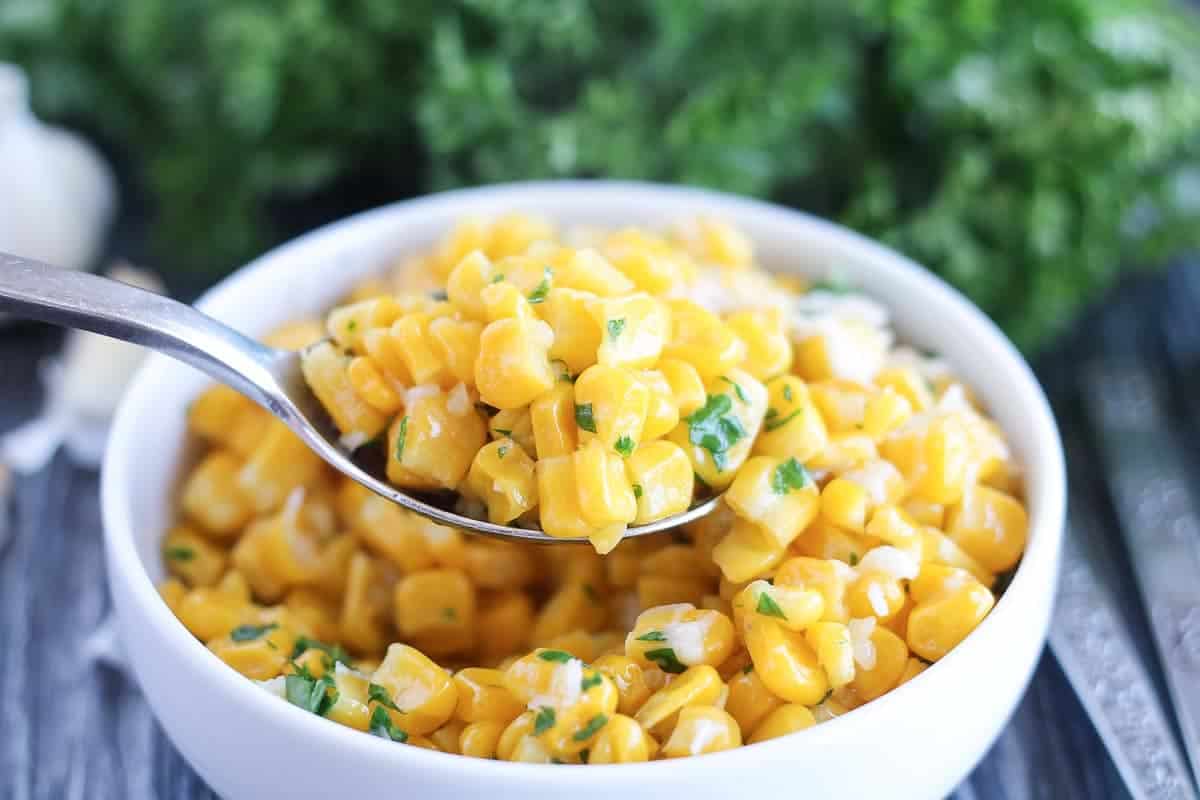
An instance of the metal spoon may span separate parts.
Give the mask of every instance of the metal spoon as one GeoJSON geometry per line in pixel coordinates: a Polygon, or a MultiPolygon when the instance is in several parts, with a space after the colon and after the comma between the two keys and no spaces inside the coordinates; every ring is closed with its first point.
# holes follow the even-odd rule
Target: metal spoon
{"type": "MultiPolygon", "coordinates": [[[[69,327],[78,328],[147,347],[189,364],[252,399],[290,427],[315,452],[337,470],[385,498],[441,524],[491,536],[540,542],[579,543],[586,539],[551,537],[541,531],[496,524],[453,513],[395,488],[357,465],[339,441],[339,434],[301,374],[299,353],[269,348],[183,303],[115,281],[0,252],[0,311],[69,327]]],[[[714,496],[685,511],[644,525],[629,527],[625,536],[638,536],[663,531],[703,517],[714,510],[719,498],[714,496]]]]}

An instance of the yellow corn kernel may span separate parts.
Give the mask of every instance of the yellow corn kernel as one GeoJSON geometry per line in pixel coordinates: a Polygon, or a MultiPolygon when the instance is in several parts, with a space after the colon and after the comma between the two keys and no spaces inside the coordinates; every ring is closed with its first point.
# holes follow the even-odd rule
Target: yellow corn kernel
{"type": "Polygon", "coordinates": [[[446,281],[446,291],[448,300],[460,311],[467,316],[479,320],[484,318],[485,310],[481,292],[488,286],[495,282],[498,274],[490,260],[481,252],[477,250],[468,253],[452,267],[446,281]]]}
{"type": "Polygon", "coordinates": [[[963,550],[992,572],[1004,572],[1015,566],[1025,548],[1028,529],[1028,517],[1022,504],[1011,496],[991,488],[975,485],[964,491],[958,504],[950,508],[945,533],[963,550]]]}
{"type": "Polygon", "coordinates": [[[459,743],[461,734],[467,725],[460,720],[452,719],[429,735],[430,740],[439,751],[448,753],[459,754],[459,743]]]}
{"type": "Polygon", "coordinates": [[[885,627],[876,625],[871,632],[869,638],[870,645],[867,649],[870,654],[865,660],[861,654],[857,660],[857,670],[854,678],[850,685],[863,700],[872,700],[884,694],[897,686],[908,661],[908,649],[903,640],[885,627]]]}
{"type": "Polygon", "coordinates": [[[737,721],[741,731],[753,731],[761,720],[781,704],[782,700],[768,689],[757,674],[751,662],[740,669],[728,680],[729,695],[724,709],[737,721]]]}
{"type": "Polygon", "coordinates": [[[624,714],[616,714],[609,717],[589,745],[588,764],[609,764],[643,762],[649,760],[651,751],[649,736],[635,720],[624,714]]]}
{"type": "Polygon", "coordinates": [[[433,315],[427,312],[417,312],[408,314],[396,320],[390,328],[390,337],[395,351],[399,355],[414,383],[418,385],[433,385],[449,383],[449,374],[445,364],[439,356],[433,340],[428,331],[433,315]]]}
{"type": "Polygon", "coordinates": [[[606,675],[593,669],[584,668],[580,682],[582,689],[578,700],[573,704],[556,707],[552,726],[541,735],[541,742],[556,756],[577,756],[582,750],[590,748],[596,736],[616,713],[618,694],[614,682],[606,675]]]}
{"type": "Polygon", "coordinates": [[[208,648],[219,658],[242,675],[255,680],[267,680],[279,675],[286,663],[295,639],[294,634],[282,627],[266,630],[259,626],[242,626],[234,629],[230,635],[209,641],[208,648]]]}
{"type": "MultiPolygon", "coordinates": [[[[344,663],[338,662],[332,665],[332,675],[337,692],[337,698],[333,705],[326,713],[326,717],[346,726],[363,731],[368,730],[371,716],[368,693],[369,676],[357,670],[346,667],[344,663]]],[[[310,667],[309,672],[317,677],[326,673],[324,661],[316,659],[310,667]],[[319,667],[323,672],[314,671],[319,667]]],[[[320,654],[319,650],[309,649],[302,658],[311,658],[308,654],[320,654]]]]}
{"type": "Polygon", "coordinates": [[[170,610],[178,616],[178,609],[183,599],[188,592],[187,587],[179,580],[175,578],[169,578],[159,583],[157,588],[159,593],[163,600],[170,610]]]}
{"type": "Polygon", "coordinates": [[[475,363],[475,381],[483,401],[500,409],[515,409],[526,405],[555,385],[555,375],[550,366],[548,352],[553,340],[553,333],[550,327],[540,320],[505,318],[489,323],[481,333],[479,354],[475,363]]]}
{"type": "Polygon", "coordinates": [[[283,510],[269,517],[261,518],[250,526],[232,551],[233,562],[246,576],[260,599],[274,600],[279,598],[288,587],[315,579],[319,563],[319,542],[317,536],[303,525],[298,507],[290,503],[283,510]]]}
{"type": "Polygon", "coordinates": [[[573,454],[578,504],[584,520],[595,529],[610,525],[633,522],[637,512],[636,499],[625,473],[625,465],[622,456],[610,451],[600,440],[594,438],[573,454]]]}
{"type": "Polygon", "coordinates": [[[593,661],[593,667],[602,672],[612,679],[618,691],[618,710],[621,714],[630,715],[635,713],[652,693],[650,686],[646,683],[645,672],[640,664],[625,655],[617,654],[607,654],[593,661]]]}
{"type": "Polygon", "coordinates": [[[401,315],[402,308],[393,297],[385,295],[338,307],[329,313],[326,322],[326,330],[330,338],[344,351],[357,351],[360,346],[363,334],[370,329],[388,327],[401,315]]]}
{"type": "Polygon", "coordinates": [[[455,685],[445,670],[416,649],[402,644],[390,644],[382,662],[372,675],[371,681],[385,688],[399,711],[388,710],[395,724],[410,734],[422,735],[430,733],[443,725],[453,714],[458,698],[455,685]]]}
{"type": "Polygon", "coordinates": [[[922,561],[966,570],[984,585],[990,588],[995,583],[995,576],[951,539],[935,528],[925,525],[918,531],[922,547],[920,556],[922,561]]]}
{"type": "Polygon", "coordinates": [[[747,744],[753,744],[800,731],[815,725],[816,720],[811,710],[804,705],[796,704],[786,704],[777,708],[765,718],[747,739],[747,744]]]}
{"type": "Polygon", "coordinates": [[[788,630],[777,620],[758,614],[747,614],[743,622],[743,635],[757,674],[769,690],[786,701],[811,706],[819,702],[828,689],[828,680],[813,651],[806,642],[803,634],[788,630]]]}
{"type": "Polygon", "coordinates": [[[842,623],[825,621],[816,623],[808,627],[805,633],[806,642],[816,654],[818,662],[825,672],[830,686],[835,689],[848,685],[855,677],[855,665],[849,630],[842,623]]]}
{"type": "Polygon", "coordinates": [[[764,580],[754,580],[735,596],[732,604],[736,619],[744,619],[745,615],[755,614],[776,619],[781,626],[793,631],[801,631],[821,619],[824,611],[824,600],[822,594],[815,589],[783,585],[776,586],[764,580]]]}
{"type": "Polygon", "coordinates": [[[428,323],[427,334],[435,353],[453,380],[468,386],[474,385],[474,366],[478,358],[480,341],[483,325],[477,321],[456,319],[452,317],[437,317],[428,323]]]}
{"type": "Polygon", "coordinates": [[[919,561],[923,558],[924,550],[920,524],[900,508],[894,505],[883,505],[874,510],[865,530],[867,536],[907,552],[919,561]]]}
{"type": "Polygon", "coordinates": [[[642,434],[643,440],[648,441],[654,440],[670,432],[679,423],[680,417],[671,387],[663,374],[657,370],[643,370],[638,375],[649,391],[647,414],[642,434]]]}
{"type": "Polygon", "coordinates": [[[923,565],[921,576],[913,583],[912,594],[915,605],[907,618],[906,639],[913,652],[928,661],[937,661],[960,642],[982,621],[994,604],[995,598],[989,590],[962,570],[935,569],[933,565],[923,565]],[[936,577],[939,573],[943,576],[940,580],[936,577]]]}
{"type": "Polygon", "coordinates": [[[322,341],[304,350],[301,357],[301,367],[305,380],[328,413],[343,436],[366,442],[379,433],[387,423],[386,416],[359,397],[349,379],[347,370],[350,359],[341,352],[330,342],[322,341]]]}
{"type": "Polygon", "coordinates": [[[824,420],[814,404],[807,386],[797,377],[788,375],[777,378],[766,384],[768,392],[768,405],[761,434],[755,444],[754,453],[782,458],[794,457],[802,463],[806,463],[824,449],[829,437],[824,420]]]}
{"type": "Polygon", "coordinates": [[[685,578],[691,578],[709,576],[714,574],[713,564],[689,544],[673,544],[664,547],[642,558],[640,568],[641,574],[685,578]]]}
{"type": "Polygon", "coordinates": [[[236,535],[254,513],[253,498],[240,488],[237,477],[242,465],[232,453],[217,450],[210,453],[190,472],[182,489],[180,503],[187,515],[212,534],[223,537],[236,535]]]}
{"type": "Polygon", "coordinates": [[[532,736],[535,724],[535,717],[537,712],[530,710],[522,713],[504,728],[497,742],[496,749],[496,759],[510,761],[518,746],[523,740],[532,736]]]}
{"type": "Polygon", "coordinates": [[[607,610],[591,584],[569,583],[560,587],[543,606],[538,613],[531,632],[532,640],[536,643],[548,642],[555,637],[577,629],[592,631],[602,629],[607,617],[607,610]]]}
{"type": "Polygon", "coordinates": [[[738,519],[729,532],[713,549],[712,557],[726,579],[735,583],[743,583],[765,575],[783,559],[786,550],[778,545],[773,535],[746,520],[738,519]]]}
{"type": "Polygon", "coordinates": [[[456,570],[435,569],[411,573],[400,579],[395,588],[394,597],[395,624],[402,637],[418,646],[422,650],[435,655],[447,655],[471,650],[474,642],[475,610],[476,605],[474,588],[464,573],[456,570]]]}
{"type": "Polygon", "coordinates": [[[628,296],[598,300],[591,305],[591,314],[600,327],[601,338],[597,353],[597,363],[604,366],[643,369],[651,367],[657,362],[670,330],[670,314],[665,304],[648,294],[637,293],[628,296]]]}
{"type": "Polygon", "coordinates": [[[703,380],[696,368],[686,361],[674,358],[661,358],[656,368],[664,377],[670,386],[679,415],[686,415],[704,406],[706,398],[703,380]]]}
{"type": "Polygon", "coordinates": [[[818,516],[803,535],[792,544],[790,550],[792,554],[824,559],[835,559],[854,566],[865,552],[877,544],[876,540],[849,532],[833,524],[823,517],[818,516]]]}
{"type": "Polygon", "coordinates": [[[809,387],[813,403],[819,411],[828,430],[833,433],[863,430],[865,413],[871,394],[870,390],[861,384],[847,380],[827,380],[812,383],[809,387]]]}
{"type": "Polygon", "coordinates": [[[207,641],[230,632],[243,619],[250,604],[250,590],[245,578],[237,571],[229,571],[216,586],[196,588],[186,592],[178,599],[175,610],[177,615],[186,628],[200,640],[207,641]]]}
{"type": "Polygon", "coordinates": [[[536,461],[536,473],[538,485],[539,511],[542,528],[548,535],[563,538],[587,537],[594,528],[584,521],[580,507],[573,456],[564,455],[536,461]]]}
{"type": "Polygon", "coordinates": [[[464,567],[472,582],[482,589],[516,589],[531,583],[535,578],[538,565],[528,547],[513,543],[483,540],[475,536],[466,546],[464,567]]]}
{"type": "Polygon", "coordinates": [[[537,644],[551,650],[563,651],[586,663],[591,661],[597,656],[596,641],[592,635],[583,630],[575,629],[547,639],[536,638],[537,644]]]}
{"type": "Polygon", "coordinates": [[[501,524],[506,524],[537,505],[538,497],[534,462],[517,443],[510,439],[498,439],[484,446],[477,452],[469,470],[464,489],[487,504],[489,521],[501,524]]]}
{"type": "Polygon", "coordinates": [[[381,653],[388,640],[388,627],[387,622],[391,609],[393,590],[396,578],[392,569],[382,561],[374,560],[362,552],[357,552],[350,560],[339,623],[341,638],[345,645],[360,653],[381,653]]]}
{"type": "Polygon", "coordinates": [[[729,326],[713,313],[692,302],[684,300],[673,300],[668,302],[671,316],[671,332],[663,348],[663,356],[688,362],[697,370],[704,379],[710,380],[730,370],[744,361],[747,351],[746,345],[729,326]]]}
{"type": "Polygon", "coordinates": [[[601,297],[611,297],[629,294],[636,288],[631,280],[596,251],[589,249],[580,249],[558,264],[555,269],[555,285],[588,292],[601,297]]]}
{"type": "Polygon", "coordinates": [[[510,318],[515,318],[523,320],[531,320],[535,318],[533,307],[519,288],[512,283],[505,281],[486,286],[481,292],[480,297],[483,303],[486,321],[491,322],[501,319],[510,318]]]}
{"type": "Polygon", "coordinates": [[[227,555],[225,551],[211,543],[185,524],[172,529],[164,538],[162,544],[162,553],[169,572],[181,578],[190,586],[210,586],[216,583],[226,571],[227,555]]]}
{"type": "Polygon", "coordinates": [[[340,605],[331,601],[317,590],[309,587],[297,587],[290,590],[285,597],[284,604],[290,617],[296,621],[295,626],[298,631],[308,633],[320,640],[329,641],[338,639],[337,617],[340,611],[340,605]]]}
{"type": "Polygon", "coordinates": [[[890,388],[909,402],[914,412],[922,412],[932,407],[936,399],[933,390],[932,384],[911,367],[886,367],[877,374],[874,383],[881,388],[890,388]]]}
{"type": "Polygon", "coordinates": [[[467,724],[459,735],[458,752],[465,756],[488,759],[493,759],[497,757],[497,749],[500,738],[509,723],[508,721],[488,720],[467,724]]]}
{"type": "Polygon", "coordinates": [[[688,416],[667,437],[686,450],[697,475],[706,485],[714,489],[723,489],[729,485],[748,457],[761,427],[767,401],[767,391],[759,381],[740,369],[731,369],[707,384],[708,397],[705,407],[688,416]]]}
{"type": "Polygon", "coordinates": [[[417,488],[441,487],[454,490],[467,474],[474,457],[486,440],[485,424],[469,403],[456,404],[444,392],[432,391],[410,392],[406,412],[394,422],[388,432],[387,478],[396,485],[417,488]]]}
{"type": "Polygon", "coordinates": [[[398,350],[389,330],[380,328],[366,331],[362,337],[361,347],[365,354],[390,381],[403,385],[410,385],[414,382],[398,350]]]}
{"type": "Polygon", "coordinates": [[[744,268],[752,265],[754,256],[753,244],[746,235],[728,223],[709,218],[702,218],[696,221],[696,236],[688,242],[699,258],[725,267],[744,268]]]}
{"type": "Polygon", "coordinates": [[[815,483],[801,464],[794,459],[785,460],[757,455],[747,461],[724,495],[725,502],[741,517],[769,533],[780,548],[786,548],[815,518],[822,501],[815,483]]]}
{"type": "Polygon", "coordinates": [[[347,379],[358,396],[378,411],[385,414],[395,413],[401,407],[402,399],[394,387],[387,382],[379,370],[368,357],[358,356],[351,359],[347,367],[347,379]]]}
{"type": "Polygon", "coordinates": [[[731,749],[742,745],[742,736],[737,722],[731,715],[722,709],[710,706],[694,706],[681,709],[677,723],[662,748],[661,755],[665,758],[675,758],[691,756],[731,749]]]}
{"type": "Polygon", "coordinates": [[[867,402],[864,412],[862,424],[863,431],[877,441],[881,439],[906,422],[913,415],[913,407],[909,400],[890,386],[885,386],[879,391],[873,394],[867,402]]]}
{"type": "Polygon", "coordinates": [[[929,665],[917,657],[910,657],[906,663],[905,668],[897,685],[903,685],[917,676],[927,669],[929,665]]]}
{"type": "Polygon", "coordinates": [[[655,665],[668,672],[682,672],[684,668],[699,665],[717,665],[726,660],[733,651],[735,640],[733,625],[729,618],[717,611],[695,608],[691,603],[677,603],[648,609],[640,614],[625,640],[625,655],[645,668],[655,665]]]}
{"type": "Polygon", "coordinates": [[[662,238],[634,229],[625,229],[613,233],[604,240],[603,255],[636,285],[639,290],[655,294],[663,294],[683,282],[684,274],[680,258],[662,238]]]}
{"type": "Polygon", "coordinates": [[[741,367],[762,381],[787,372],[791,366],[793,354],[783,315],[778,307],[737,312],[726,317],[726,323],[747,346],[747,356],[741,367]]]}
{"type": "MultiPolygon", "coordinates": [[[[423,536],[420,519],[384,498],[368,493],[356,507],[353,514],[344,517],[355,537],[405,572],[427,569],[435,564],[427,539],[423,536]]],[[[357,493],[361,490],[347,486],[342,493],[357,493]]]]}
{"type": "Polygon", "coordinates": [[[227,386],[214,386],[205,391],[193,401],[188,410],[188,429],[217,446],[226,447],[241,457],[247,457],[257,445],[270,419],[269,415],[252,401],[227,386]]]}
{"type": "Polygon", "coordinates": [[[649,405],[650,391],[633,371],[618,367],[595,365],[584,371],[575,383],[575,417],[579,430],[580,443],[585,444],[595,437],[607,448],[627,450],[640,443],[649,405]]]}
{"type": "Polygon", "coordinates": [[[455,674],[453,680],[458,696],[455,714],[458,719],[468,723],[487,721],[498,722],[506,725],[524,711],[524,707],[504,684],[504,673],[498,670],[472,667],[460,670],[455,674]]]}
{"type": "Polygon", "coordinates": [[[775,575],[775,585],[782,587],[803,587],[813,589],[821,593],[823,600],[822,621],[843,623],[849,620],[849,613],[846,607],[845,598],[848,582],[853,573],[843,562],[822,558],[797,557],[789,559],[781,564],[775,575]]]}
{"type": "Polygon", "coordinates": [[[648,609],[659,606],[680,603],[698,604],[710,588],[711,582],[706,578],[689,578],[654,575],[642,575],[636,581],[636,594],[639,607],[648,609]]]}
{"type": "Polygon", "coordinates": [[[963,421],[957,414],[935,418],[924,428],[915,428],[910,425],[903,426],[883,440],[880,447],[881,454],[899,469],[908,483],[913,496],[939,504],[952,505],[960,500],[967,483],[971,458],[970,437],[963,421]]]}
{"type": "Polygon", "coordinates": [[[525,646],[534,620],[533,603],[525,593],[518,591],[506,591],[479,603],[477,639],[478,650],[485,662],[490,663],[525,646]]]}
{"type": "Polygon", "coordinates": [[[691,667],[649,697],[633,717],[650,734],[660,736],[667,735],[675,726],[680,710],[690,706],[712,706],[721,695],[725,687],[716,669],[708,664],[691,667]]]}
{"type": "Polygon", "coordinates": [[[888,574],[864,570],[858,579],[851,584],[847,591],[846,602],[851,616],[857,618],[875,617],[881,622],[886,622],[898,613],[904,604],[906,597],[904,589],[900,582],[888,574]]]}
{"type": "Polygon", "coordinates": [[[878,460],[879,452],[874,441],[864,433],[846,432],[830,434],[823,449],[806,462],[806,466],[813,471],[826,471],[836,474],[841,474],[866,463],[878,460]]]}
{"type": "Polygon", "coordinates": [[[250,497],[255,509],[261,513],[277,508],[299,487],[310,486],[321,477],[324,463],[312,450],[281,421],[276,420],[271,423],[262,441],[237,474],[238,485],[244,494],[250,497]]]}
{"type": "Polygon", "coordinates": [[[488,423],[489,434],[493,439],[510,438],[514,440],[528,453],[535,452],[535,443],[530,412],[528,408],[501,410],[491,417],[488,423]]]}
{"type": "Polygon", "coordinates": [[[536,398],[530,405],[529,416],[537,457],[540,459],[569,454],[575,451],[578,443],[578,430],[575,418],[575,399],[574,386],[566,382],[560,382],[547,392],[536,398]]]}

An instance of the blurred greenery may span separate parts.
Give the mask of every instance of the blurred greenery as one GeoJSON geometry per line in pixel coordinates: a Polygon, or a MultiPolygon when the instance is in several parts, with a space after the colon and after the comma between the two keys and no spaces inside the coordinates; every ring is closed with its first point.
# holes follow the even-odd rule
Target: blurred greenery
{"type": "Polygon", "coordinates": [[[614,176],[700,184],[773,199],[840,220],[911,255],[962,288],[1029,350],[1042,343],[1130,264],[1152,265],[1200,240],[1200,22],[1166,0],[859,0],[591,0],[288,0],[4,0],[0,5],[0,56],[30,69],[38,112],[81,125],[132,156],[156,210],[161,262],[224,270],[284,235],[272,208],[344,191],[349,176],[397,196],[457,185],[557,176],[614,176]]]}

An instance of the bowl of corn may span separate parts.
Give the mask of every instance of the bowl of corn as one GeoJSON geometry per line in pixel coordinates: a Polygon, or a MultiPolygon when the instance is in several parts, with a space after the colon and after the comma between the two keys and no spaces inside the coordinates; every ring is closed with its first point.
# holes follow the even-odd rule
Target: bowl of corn
{"type": "Polygon", "coordinates": [[[399,790],[446,798],[481,791],[500,797],[725,796],[751,791],[805,792],[809,797],[944,797],[988,748],[1022,693],[1045,640],[1066,503],[1061,449],[1051,412],[1030,370],[991,322],[952,289],[904,258],[847,230],[796,212],[708,191],[620,182],[527,183],[448,193],[378,209],[323,228],[265,255],[216,287],[199,302],[204,311],[276,346],[303,350],[305,376],[352,450],[405,490],[438,493],[459,513],[588,543],[544,545],[491,541],[414,516],[331,472],[266,411],[185,367],[156,356],[139,375],[119,411],[104,467],[102,497],[112,595],[132,668],[171,740],[223,797],[376,795],[399,790]],[[723,496],[714,514],[669,533],[624,539],[626,528],[675,514],[715,493],[723,496]]]}

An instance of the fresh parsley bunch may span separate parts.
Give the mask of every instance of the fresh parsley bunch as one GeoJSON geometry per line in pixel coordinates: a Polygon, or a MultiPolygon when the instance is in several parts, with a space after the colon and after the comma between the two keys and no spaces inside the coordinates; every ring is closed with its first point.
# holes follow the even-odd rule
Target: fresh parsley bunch
{"type": "Polygon", "coordinates": [[[1130,264],[1151,264],[1200,240],[1200,23],[1169,0],[982,0],[941,4],[925,0],[804,0],[630,1],[394,0],[290,0],[8,0],[0,6],[0,55],[30,68],[38,110],[95,132],[130,158],[158,213],[163,261],[224,269],[295,230],[278,220],[308,225],[368,204],[448,186],[537,177],[612,176],[696,183],[769,198],[845,222],[904,251],[962,288],[1027,348],[1035,347],[1130,264]]]}

